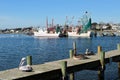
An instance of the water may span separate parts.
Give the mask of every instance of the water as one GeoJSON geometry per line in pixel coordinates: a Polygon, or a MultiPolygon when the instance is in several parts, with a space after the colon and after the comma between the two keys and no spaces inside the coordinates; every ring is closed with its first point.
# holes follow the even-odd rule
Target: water
{"type": "MultiPolygon", "coordinates": [[[[62,59],[69,58],[69,50],[72,49],[72,44],[75,40],[76,41],[77,47],[77,52],[80,53],[84,53],[87,48],[91,50],[96,53],[97,51],[97,47],[98,45],[102,46],[103,50],[103,51],[107,51],[116,49],[117,48],[117,44],[120,43],[120,37],[106,37],[88,38],[38,38],[36,37],[19,34],[0,34],[0,71],[4,70],[18,67],[20,61],[22,57],[26,57],[28,55],[32,55],[33,59],[33,64],[41,64],[45,62],[53,61],[62,59]]],[[[75,74],[76,80],[96,80],[97,78],[97,71],[93,71],[86,70],[78,72],[75,74]],[[88,77],[83,77],[86,76],[88,77]]],[[[112,63],[112,65],[107,64],[107,68],[105,72],[105,76],[106,74],[105,80],[117,80],[117,65],[116,63],[112,63]]]]}

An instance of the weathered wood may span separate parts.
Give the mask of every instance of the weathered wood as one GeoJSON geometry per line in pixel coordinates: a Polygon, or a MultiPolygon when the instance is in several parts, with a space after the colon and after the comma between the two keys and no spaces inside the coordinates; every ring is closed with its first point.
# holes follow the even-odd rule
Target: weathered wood
{"type": "Polygon", "coordinates": [[[120,44],[117,44],[117,49],[120,50],[120,44]]]}
{"type": "Polygon", "coordinates": [[[74,55],[73,53],[73,50],[71,50],[69,51],[70,59],[72,59],[74,55]]]}
{"type": "MultiPolygon", "coordinates": [[[[94,55],[88,56],[87,55],[88,59],[82,60],[66,59],[56,61],[44,63],[45,64],[32,65],[33,71],[31,72],[23,72],[19,70],[18,69],[18,68],[8,70],[2,71],[0,71],[0,79],[3,80],[59,80],[62,75],[61,72],[61,61],[67,61],[67,74],[68,74],[79,71],[88,69],[97,68],[102,65],[100,63],[100,58],[98,54],[94,55]]],[[[105,63],[109,63],[109,58],[112,58],[112,61],[119,62],[120,60],[120,51],[116,50],[111,51],[107,52],[106,51],[105,58],[105,63]]]]}
{"type": "Polygon", "coordinates": [[[120,79],[120,62],[118,62],[118,76],[120,79]]]}
{"type": "Polygon", "coordinates": [[[103,70],[105,67],[105,52],[102,51],[100,54],[100,60],[102,68],[103,70]]]}
{"type": "Polygon", "coordinates": [[[75,80],[74,73],[70,73],[70,75],[69,80],[75,80]]]}
{"type": "Polygon", "coordinates": [[[102,47],[100,46],[98,46],[98,52],[97,52],[99,55],[102,50],[102,47]]]}
{"type": "MultiPolygon", "coordinates": [[[[69,76],[70,79],[68,80],[74,80],[74,72],[72,73],[70,73],[69,76]]],[[[73,50],[71,50],[69,51],[70,55],[70,59],[73,59],[74,53],[73,55],[73,50]]]]}
{"type": "Polygon", "coordinates": [[[105,52],[101,51],[103,52],[100,52],[100,61],[101,65],[98,71],[98,79],[100,80],[104,80],[104,76],[105,64],[105,52]]]}
{"type": "Polygon", "coordinates": [[[75,56],[76,54],[76,42],[73,42],[73,52],[75,56]]]}
{"type": "Polygon", "coordinates": [[[32,65],[32,56],[27,56],[27,65],[32,65]]]}
{"type": "Polygon", "coordinates": [[[99,69],[98,74],[98,80],[104,80],[104,71],[100,71],[99,69]]]}
{"type": "MultiPolygon", "coordinates": [[[[120,60],[118,63],[118,75],[120,79],[120,60]]],[[[117,50],[120,51],[120,44],[117,44],[117,50]]]]}
{"type": "Polygon", "coordinates": [[[62,76],[62,80],[68,80],[67,73],[67,61],[62,61],[61,64],[61,68],[62,76]]]}

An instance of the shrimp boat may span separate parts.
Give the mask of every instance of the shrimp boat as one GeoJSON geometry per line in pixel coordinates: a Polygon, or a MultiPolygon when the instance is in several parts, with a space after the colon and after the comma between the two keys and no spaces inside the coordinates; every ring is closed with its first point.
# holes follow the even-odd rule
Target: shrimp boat
{"type": "Polygon", "coordinates": [[[55,26],[53,24],[53,18],[52,20],[52,24],[49,28],[48,25],[48,17],[46,20],[46,27],[48,28],[41,29],[43,28],[38,28],[38,30],[34,32],[34,36],[39,37],[67,37],[69,35],[66,34],[66,30],[61,30],[60,26],[59,25],[55,26]]]}
{"type": "Polygon", "coordinates": [[[75,32],[68,32],[68,36],[71,37],[91,37],[91,31],[87,31],[89,32],[79,34],[75,32]]]}
{"type": "Polygon", "coordinates": [[[75,28],[70,31],[68,31],[68,36],[71,37],[91,37],[92,35],[91,36],[92,32],[90,31],[91,23],[91,18],[89,18],[89,19],[86,24],[85,22],[82,26],[84,27],[79,27],[79,26],[75,28]]]}
{"type": "Polygon", "coordinates": [[[79,32],[79,33],[76,31],[71,31],[73,32],[66,31],[66,33],[56,32],[48,32],[47,30],[39,29],[38,31],[34,32],[34,36],[39,37],[91,37],[91,31],[83,32],[79,32]]]}
{"type": "Polygon", "coordinates": [[[55,27],[53,24],[53,18],[52,20],[52,24],[49,28],[48,25],[48,18],[46,18],[46,27],[48,28],[41,29],[43,28],[38,28],[38,30],[34,32],[34,36],[39,37],[66,37],[66,35],[62,33],[61,34],[60,27],[59,26],[55,27]]]}
{"type": "Polygon", "coordinates": [[[50,32],[50,34],[47,30],[39,29],[38,31],[34,32],[34,36],[39,37],[58,37],[59,35],[59,33],[54,32],[50,32]]]}
{"type": "Polygon", "coordinates": [[[90,29],[91,25],[91,18],[88,18],[86,14],[85,14],[82,19],[81,21],[82,23],[82,27],[76,27],[72,28],[69,32],[69,27],[70,29],[69,25],[68,28],[65,28],[65,27],[61,29],[62,28],[58,26],[56,27],[52,27],[48,28],[48,23],[47,22],[49,21],[46,21],[47,25],[47,29],[38,29],[38,30],[34,32],[34,36],[41,37],[91,37],[91,33],[90,29]]]}

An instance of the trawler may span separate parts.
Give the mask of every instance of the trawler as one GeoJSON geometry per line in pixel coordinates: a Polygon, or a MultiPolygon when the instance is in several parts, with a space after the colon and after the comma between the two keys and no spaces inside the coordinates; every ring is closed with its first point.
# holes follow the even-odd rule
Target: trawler
{"type": "Polygon", "coordinates": [[[69,25],[66,29],[66,27],[62,28],[58,26],[57,27],[53,27],[53,19],[52,22],[52,27],[49,27],[48,29],[48,18],[46,22],[47,26],[46,24],[47,28],[46,29],[42,29],[40,28],[36,31],[34,32],[34,36],[41,37],[91,37],[91,33],[90,29],[91,25],[91,18],[88,18],[86,14],[88,13],[86,11],[86,13],[83,17],[81,21],[82,23],[82,28],[81,26],[79,27],[73,27],[75,28],[72,27],[70,31],[69,28],[70,28],[69,25]]]}

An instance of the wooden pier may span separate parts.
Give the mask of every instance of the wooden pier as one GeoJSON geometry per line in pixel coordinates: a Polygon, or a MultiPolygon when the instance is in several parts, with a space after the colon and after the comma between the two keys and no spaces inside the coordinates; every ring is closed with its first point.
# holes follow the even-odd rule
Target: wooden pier
{"type": "MultiPolygon", "coordinates": [[[[33,71],[31,72],[23,72],[19,70],[18,69],[18,68],[2,71],[0,71],[0,80],[61,80],[63,79],[59,79],[63,76],[66,76],[67,73],[67,75],[71,74],[70,75],[72,74],[70,73],[75,74],[73,73],[79,71],[84,70],[95,70],[99,71],[98,75],[99,75],[103,74],[105,69],[103,69],[105,65],[106,64],[110,62],[110,61],[114,62],[118,62],[119,63],[118,68],[119,72],[120,70],[120,45],[118,45],[118,49],[117,50],[113,50],[111,51],[105,52],[105,56],[104,54],[102,61],[100,55],[101,54],[98,54],[101,49],[100,48],[99,46],[98,49],[98,53],[94,55],[89,56],[85,56],[89,58],[88,59],[80,60],[76,60],[72,58],[66,59],[50,62],[44,63],[45,64],[32,65],[33,71]],[[67,63],[66,67],[66,71],[65,73],[61,71],[61,62],[65,62],[64,61],[67,63]]],[[[75,76],[73,75],[72,75],[72,78],[75,76]]],[[[69,79],[70,80],[75,80],[73,79],[69,79]]],[[[68,79],[64,79],[64,80],[68,80],[68,79]]]]}

